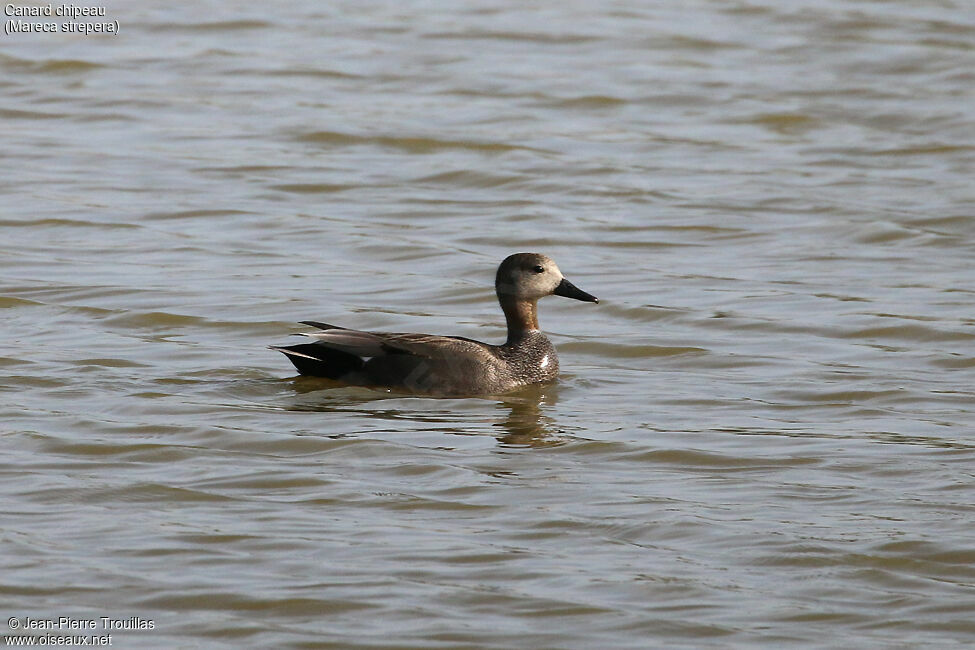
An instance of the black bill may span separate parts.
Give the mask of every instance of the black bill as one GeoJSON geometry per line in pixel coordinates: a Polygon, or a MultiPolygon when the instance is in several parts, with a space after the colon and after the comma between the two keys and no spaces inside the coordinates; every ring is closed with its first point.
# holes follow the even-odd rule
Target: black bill
{"type": "Polygon", "coordinates": [[[594,296],[583,291],[564,278],[556,288],[553,293],[557,295],[583,301],[598,303],[598,299],[594,296]]]}

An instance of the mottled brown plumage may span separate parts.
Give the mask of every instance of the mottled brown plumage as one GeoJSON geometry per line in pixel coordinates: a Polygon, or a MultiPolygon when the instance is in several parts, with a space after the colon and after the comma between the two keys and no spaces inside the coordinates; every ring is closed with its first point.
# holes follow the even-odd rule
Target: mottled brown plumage
{"type": "Polygon", "coordinates": [[[303,334],[315,342],[271,348],[285,353],[301,374],[325,377],[347,384],[438,395],[476,395],[505,393],[527,385],[552,381],[558,376],[559,366],[556,351],[545,335],[538,328],[537,299],[553,294],[591,302],[599,301],[568,282],[551,258],[535,253],[517,253],[501,262],[496,277],[496,292],[507,322],[508,336],[504,345],[492,345],[462,337],[404,333],[367,332],[347,329],[315,321],[302,321],[320,331],[303,334]]]}

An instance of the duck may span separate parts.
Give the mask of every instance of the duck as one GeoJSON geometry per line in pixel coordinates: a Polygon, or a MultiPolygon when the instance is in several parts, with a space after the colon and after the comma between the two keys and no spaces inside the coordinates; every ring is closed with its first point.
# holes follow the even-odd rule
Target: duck
{"type": "Polygon", "coordinates": [[[286,355],[300,375],[327,378],[345,385],[440,396],[465,396],[505,394],[528,386],[553,382],[559,376],[559,360],[554,346],[539,328],[537,302],[543,297],[555,295],[598,304],[598,299],[567,280],[551,257],[538,253],[516,253],[505,258],[498,267],[495,279],[495,291],[506,320],[507,338],[503,344],[495,345],[464,337],[413,333],[369,332],[349,329],[317,321],[300,321],[317,330],[301,334],[313,341],[294,345],[269,347],[286,355]]]}

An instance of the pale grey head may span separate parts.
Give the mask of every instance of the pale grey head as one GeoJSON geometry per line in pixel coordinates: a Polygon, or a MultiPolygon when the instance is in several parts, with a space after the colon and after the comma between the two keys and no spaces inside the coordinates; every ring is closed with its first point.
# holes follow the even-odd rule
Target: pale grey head
{"type": "Polygon", "coordinates": [[[545,255],[537,253],[516,253],[507,257],[498,268],[495,284],[498,297],[504,303],[506,298],[521,301],[535,301],[549,295],[558,295],[590,302],[598,302],[597,298],[579,289],[566,279],[554,261],[545,255]]]}

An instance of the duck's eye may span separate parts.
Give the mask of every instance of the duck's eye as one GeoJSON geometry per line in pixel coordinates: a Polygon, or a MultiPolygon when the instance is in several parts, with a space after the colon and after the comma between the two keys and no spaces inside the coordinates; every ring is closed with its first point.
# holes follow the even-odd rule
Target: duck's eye
{"type": "Polygon", "coordinates": [[[540,265],[535,265],[532,270],[536,273],[542,273],[545,271],[544,267],[540,265]]]}

